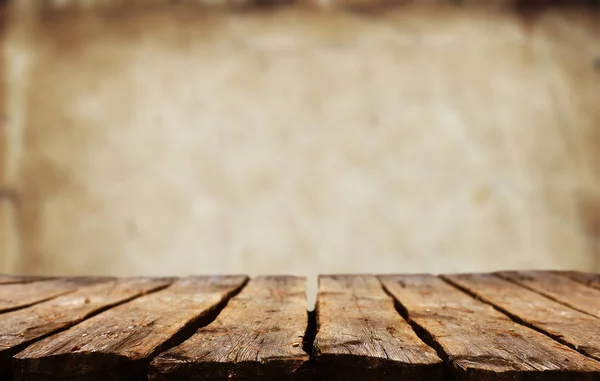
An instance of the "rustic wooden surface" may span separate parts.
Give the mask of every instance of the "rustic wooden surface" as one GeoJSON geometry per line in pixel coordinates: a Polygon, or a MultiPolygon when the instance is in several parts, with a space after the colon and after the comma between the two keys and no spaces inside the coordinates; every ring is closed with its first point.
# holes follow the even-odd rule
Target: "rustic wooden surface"
{"type": "Polygon", "coordinates": [[[69,327],[102,310],[165,286],[170,285],[170,280],[157,278],[133,278],[106,282],[81,288],[77,291],[33,306],[4,314],[0,320],[0,376],[7,377],[11,371],[11,357],[31,343],[59,331],[69,327]]]}
{"type": "Polygon", "coordinates": [[[20,276],[5,274],[0,274],[0,285],[6,284],[25,283],[36,281],[40,281],[50,279],[47,277],[23,276],[20,276]]]}
{"type": "Polygon", "coordinates": [[[443,374],[443,363],[433,349],[424,344],[395,309],[393,299],[384,292],[376,276],[321,276],[316,310],[318,332],[314,344],[315,359],[320,373],[328,379],[353,380],[383,380],[406,379],[440,380],[443,374]]]}
{"type": "Polygon", "coordinates": [[[471,294],[492,305],[516,320],[545,333],[555,339],[600,361],[600,321],[596,318],[563,305],[533,291],[526,289],[492,274],[461,274],[445,276],[444,278],[471,294]]]}
{"type": "Polygon", "coordinates": [[[75,291],[79,287],[91,284],[111,280],[108,278],[82,278],[59,279],[37,282],[32,286],[29,284],[14,284],[0,285],[0,312],[4,312],[21,308],[62,295],[75,291]]]}
{"type": "Polygon", "coordinates": [[[593,314],[598,274],[548,271],[442,275],[332,275],[320,277],[316,311],[306,311],[305,278],[285,276],[258,277],[248,282],[246,276],[212,276],[179,278],[60,278],[49,280],[0,276],[10,282],[26,282],[1,284],[0,291],[4,305],[12,311],[0,311],[0,380],[136,381],[215,380],[290,380],[517,381],[600,381],[600,319],[593,314]]]}
{"type": "Polygon", "coordinates": [[[213,323],[201,329],[193,336],[180,345],[157,357],[151,364],[150,380],[201,380],[224,379],[246,380],[265,379],[297,379],[309,377],[304,370],[310,356],[303,350],[303,343],[307,327],[307,315],[305,297],[305,279],[297,277],[261,277],[254,280],[237,296],[230,301],[227,307],[213,323]]]}
{"type": "Polygon", "coordinates": [[[425,275],[385,276],[381,278],[384,286],[403,306],[410,320],[424,336],[426,341],[438,348],[457,378],[464,380],[482,381],[487,380],[598,380],[600,376],[600,363],[587,357],[568,347],[563,345],[540,333],[518,324],[490,306],[471,297],[435,276],[425,275]]]}
{"type": "Polygon", "coordinates": [[[66,331],[34,344],[14,358],[16,380],[46,380],[54,378],[63,379],[133,380],[145,378],[149,358],[181,339],[181,334],[188,335],[188,331],[197,327],[205,317],[216,309],[244,284],[246,278],[242,276],[216,277],[190,277],[181,279],[166,289],[134,300],[98,315],[66,331]]]}
{"type": "Polygon", "coordinates": [[[526,287],[557,301],[578,310],[596,317],[600,318],[600,290],[585,286],[581,283],[555,273],[528,271],[530,272],[504,272],[498,273],[501,277],[526,287]]]}
{"type": "MultiPolygon", "coordinates": [[[[600,275],[598,274],[585,273],[581,272],[572,271],[570,272],[563,272],[563,275],[567,276],[572,279],[579,282],[587,285],[594,288],[600,289],[600,275]]],[[[559,273],[561,272],[556,272],[559,273]]]]}

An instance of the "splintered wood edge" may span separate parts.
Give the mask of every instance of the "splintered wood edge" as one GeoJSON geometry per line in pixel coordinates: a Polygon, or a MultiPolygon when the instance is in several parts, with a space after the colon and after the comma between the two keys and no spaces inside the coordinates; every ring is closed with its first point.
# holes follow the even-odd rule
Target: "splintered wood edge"
{"type": "MultiPolygon", "coordinates": [[[[36,281],[32,283],[13,283],[0,285],[0,295],[11,288],[19,288],[23,290],[30,288],[34,289],[29,296],[32,296],[26,301],[13,300],[8,299],[12,304],[8,303],[4,306],[0,306],[0,318],[1,314],[25,308],[54,299],[61,296],[72,293],[85,286],[107,282],[116,279],[109,277],[74,277],[70,278],[52,278],[44,280],[36,281]],[[35,294],[35,287],[40,285],[49,286],[42,295],[35,294]],[[52,291],[53,287],[57,290],[52,291]]],[[[22,297],[25,295],[19,295],[22,297]]]]}
{"type": "Polygon", "coordinates": [[[228,304],[212,323],[200,329],[193,335],[179,345],[156,356],[150,365],[148,378],[152,381],[178,379],[182,380],[213,379],[223,379],[248,380],[264,377],[284,377],[288,379],[304,379],[307,375],[307,365],[311,357],[303,349],[302,342],[307,330],[307,319],[305,285],[306,281],[305,277],[287,276],[264,276],[251,279],[247,286],[237,295],[229,300],[228,304]],[[249,345],[262,336],[262,341],[275,332],[274,340],[269,342],[278,346],[274,352],[260,351],[260,353],[268,353],[264,359],[259,359],[259,351],[255,353],[253,347],[247,352],[247,348],[234,346],[235,360],[231,361],[229,357],[232,352],[221,353],[218,342],[225,337],[235,340],[247,341],[245,345],[249,345]],[[258,330],[254,330],[255,324],[239,324],[245,322],[243,315],[249,307],[248,318],[260,319],[272,314],[282,319],[282,328],[267,325],[258,330]],[[279,309],[282,305],[298,307],[291,310],[287,308],[283,311],[279,309]],[[289,338],[282,340],[279,336],[283,333],[290,333],[289,338]],[[284,322],[286,317],[291,320],[294,316],[293,324],[284,322]],[[211,346],[218,347],[212,351],[211,346]],[[301,315],[297,315],[301,309],[301,315]]]}
{"type": "Polygon", "coordinates": [[[600,336],[599,322],[596,318],[548,298],[541,294],[493,274],[453,274],[440,276],[446,281],[477,299],[492,306],[509,317],[514,321],[546,335],[560,343],[568,346],[582,354],[600,361],[600,343],[596,344],[592,338],[600,336]],[[550,309],[558,315],[549,324],[547,319],[541,319],[535,316],[536,312],[545,314],[550,309]],[[591,338],[577,336],[579,332],[587,327],[591,338]],[[512,289],[516,292],[510,293],[511,297],[507,302],[503,290],[512,289]],[[573,320],[577,327],[569,325],[573,320]],[[536,308],[538,311],[529,311],[536,308]],[[487,277],[481,281],[481,277],[487,277]]]}
{"type": "Polygon", "coordinates": [[[568,271],[564,272],[558,271],[551,271],[551,273],[561,276],[566,277],[580,283],[593,288],[600,289],[600,274],[596,273],[592,273],[576,271],[568,271]]]}
{"type": "Polygon", "coordinates": [[[349,379],[377,379],[386,380],[398,377],[413,379],[442,380],[444,364],[432,347],[422,341],[401,314],[395,309],[395,300],[384,289],[376,274],[357,274],[355,275],[323,275],[319,277],[319,290],[317,299],[316,318],[319,329],[313,344],[313,354],[316,368],[320,375],[330,378],[349,379]],[[339,314],[347,314],[353,323],[343,328],[354,338],[348,342],[347,354],[338,350],[343,341],[337,338],[335,320],[339,314]],[[356,310],[347,310],[347,303],[352,300],[356,302],[356,310]],[[400,355],[394,348],[403,348],[406,356],[400,355]],[[368,344],[374,337],[368,338],[371,334],[375,335],[375,342],[368,344]],[[361,337],[363,331],[370,334],[361,337]]]}
{"type": "MultiPolygon", "coordinates": [[[[8,313],[4,317],[7,324],[15,323],[22,319],[27,322],[18,336],[14,336],[15,332],[8,328],[8,332],[0,329],[0,336],[5,332],[9,334],[6,342],[0,348],[0,376],[5,376],[12,371],[12,357],[30,345],[40,341],[49,336],[60,333],[106,310],[113,308],[142,296],[156,292],[167,287],[173,282],[175,278],[145,277],[135,277],[118,279],[84,286],[73,292],[8,313]],[[47,318],[54,309],[53,315],[59,315],[59,321],[49,323],[47,318]],[[60,306],[65,303],[75,309],[65,309],[62,313],[60,306]]],[[[3,320],[0,317],[0,328],[3,320]]]]}
{"type": "MultiPolygon", "coordinates": [[[[447,281],[441,276],[436,276],[428,274],[401,274],[381,276],[382,283],[388,291],[401,304],[403,299],[387,286],[398,282],[401,289],[415,287],[406,284],[406,279],[397,279],[414,277],[419,283],[421,278],[425,280],[424,286],[437,287],[426,279],[439,279],[445,286],[453,288],[462,299],[475,301],[471,308],[478,304],[487,308],[489,312],[504,317],[506,322],[510,322],[517,329],[532,339],[547,344],[555,341],[556,345],[550,345],[562,351],[552,350],[555,359],[563,358],[569,356],[564,364],[570,364],[570,369],[508,369],[494,369],[494,363],[488,363],[480,356],[476,357],[449,352],[454,343],[441,343],[437,340],[442,337],[436,328],[426,322],[432,318],[427,314],[423,315],[418,309],[415,314],[415,306],[403,306],[405,313],[419,334],[427,344],[436,349],[445,362],[447,369],[452,369],[455,377],[461,380],[477,381],[490,380],[528,380],[534,376],[543,377],[539,380],[558,381],[574,377],[578,380],[596,381],[600,375],[600,363],[591,358],[560,343],[546,333],[534,330],[521,322],[513,320],[509,315],[497,309],[492,305],[476,297],[447,281]],[[472,367],[476,363],[480,363],[480,367],[472,367]],[[417,316],[414,321],[410,315],[417,316]]],[[[540,359],[540,364],[544,363],[544,353],[540,359]]]]}
{"type": "MultiPolygon", "coordinates": [[[[394,300],[397,304],[399,302],[386,288],[382,279],[386,277],[394,276],[396,274],[377,275],[373,274],[381,285],[387,296],[394,300]]],[[[419,332],[419,327],[413,325],[413,330],[415,330],[419,337],[424,341],[427,346],[432,347],[440,353],[441,348],[434,342],[432,342],[423,337],[423,332],[419,332]]],[[[435,276],[459,291],[465,293],[460,287],[457,287],[450,282],[450,283],[446,280],[444,275],[439,276],[435,276]]],[[[165,349],[161,349],[161,350],[153,355],[149,360],[150,361],[153,359],[157,359],[160,355],[165,353],[166,351],[165,349]]],[[[468,293],[464,294],[467,295],[471,298],[485,304],[491,305],[492,304],[484,301],[481,301],[479,298],[468,293]]],[[[37,380],[48,379],[44,377],[40,378],[30,377],[28,376],[25,378],[20,378],[22,379],[33,380],[37,380]]],[[[559,275],[567,277],[571,277],[569,272],[555,272],[559,275]]],[[[312,349],[314,344],[315,344],[313,335],[313,340],[309,343],[308,348],[312,349]]],[[[448,365],[448,360],[447,356],[442,356],[444,364],[448,365]]],[[[247,283],[244,284],[239,288],[238,288],[237,292],[240,292],[240,290],[244,289],[247,283]]],[[[401,315],[406,318],[405,311],[403,314],[400,304],[399,309],[401,315]]],[[[527,324],[516,322],[514,323],[527,328],[527,324]]],[[[227,303],[231,300],[232,296],[228,296],[227,303]]],[[[102,376],[98,376],[97,380],[103,380],[102,376]]],[[[596,274],[590,274],[595,280],[596,274]]],[[[316,317],[313,313],[313,320],[316,320],[316,317]]],[[[310,353],[312,359],[315,353],[310,353]]],[[[15,374],[17,380],[19,379],[19,375],[15,374]]],[[[191,335],[187,337],[188,339],[193,336],[193,332],[191,335]]],[[[42,279],[33,279],[34,282],[42,279]]],[[[90,317],[85,317],[84,321],[88,319],[90,317]]],[[[129,380],[126,376],[123,380],[129,380]]],[[[312,368],[312,361],[311,361],[309,363],[312,368]]],[[[552,337],[546,334],[547,337],[551,338],[552,337]]],[[[121,380],[122,379],[117,377],[115,380],[117,379],[121,380]]],[[[310,318],[308,324],[311,324],[310,318]]],[[[506,313],[502,313],[509,317],[506,313]]],[[[489,375],[485,375],[481,375],[486,377],[489,375]]],[[[61,378],[57,376],[57,380],[61,378]]],[[[114,306],[108,308],[110,309],[114,307],[114,306]]],[[[112,279],[110,278],[103,278],[106,279],[112,279]]],[[[149,379],[154,380],[152,377],[149,379]]],[[[426,275],[425,273],[420,275],[426,275]]],[[[246,278],[246,282],[247,282],[248,278],[246,278]]],[[[94,379],[93,377],[89,380],[94,379]]],[[[310,377],[306,379],[311,379],[310,377]]],[[[511,320],[515,320],[511,318],[511,320]]],[[[0,278],[1,280],[1,273],[0,278]]],[[[476,274],[478,273],[473,273],[476,274]]],[[[409,321],[410,323],[410,318],[409,321]]]]}
{"type": "MultiPolygon", "coordinates": [[[[150,351],[147,355],[140,355],[112,352],[80,352],[82,344],[74,343],[73,352],[59,350],[44,348],[43,340],[33,343],[26,349],[13,357],[15,376],[28,380],[62,380],[64,376],[75,379],[96,380],[105,380],[109,374],[111,380],[128,380],[146,376],[148,372],[148,366],[153,358],[186,340],[195,333],[199,326],[207,325],[207,320],[212,321],[230,299],[234,295],[244,288],[248,281],[248,277],[244,275],[232,275],[228,276],[204,276],[179,278],[168,287],[132,299],[115,307],[103,311],[109,314],[117,308],[123,308],[131,303],[139,303],[143,297],[151,297],[162,292],[169,293],[171,288],[177,290],[182,286],[184,290],[190,286],[185,283],[191,281],[211,283],[213,290],[205,289],[204,293],[220,295],[220,300],[204,309],[202,313],[190,318],[184,326],[177,330],[169,331],[165,340],[155,347],[149,347],[150,351]],[[64,369],[61,376],[53,377],[54,365],[58,359],[71,365],[73,374],[65,374],[64,369]],[[77,366],[72,365],[77,363],[85,363],[86,369],[80,374],[77,366]],[[215,283],[213,278],[225,279],[223,284],[215,283]],[[92,366],[95,361],[96,365],[92,366]]],[[[83,320],[80,324],[90,324],[90,319],[83,320]]],[[[70,330],[66,330],[55,336],[68,334],[70,330]]],[[[92,318],[98,318],[103,315],[96,315],[92,318]]],[[[69,341],[63,336],[62,341],[69,341]]],[[[178,291],[173,291],[176,296],[178,291]]],[[[71,329],[77,329],[77,325],[71,329]]],[[[51,337],[44,340],[52,340],[51,337]]]]}
{"type": "Polygon", "coordinates": [[[54,277],[32,276],[23,276],[7,274],[0,274],[0,285],[16,284],[23,283],[31,283],[41,281],[58,279],[54,277]]]}

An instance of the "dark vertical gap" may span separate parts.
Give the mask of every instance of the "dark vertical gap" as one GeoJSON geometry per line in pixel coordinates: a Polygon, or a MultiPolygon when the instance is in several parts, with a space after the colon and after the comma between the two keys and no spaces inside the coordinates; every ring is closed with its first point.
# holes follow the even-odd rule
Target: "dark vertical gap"
{"type": "Polygon", "coordinates": [[[303,338],[302,347],[303,351],[309,355],[309,360],[299,369],[295,373],[294,379],[305,380],[320,379],[316,369],[315,342],[318,329],[318,293],[319,283],[317,278],[317,288],[308,287],[308,283],[311,279],[307,279],[307,300],[314,300],[316,304],[307,307],[307,327],[303,338]],[[314,298],[309,298],[308,291],[311,290],[316,294],[314,298]]]}
{"type": "Polygon", "coordinates": [[[445,367],[445,371],[442,379],[449,381],[452,380],[456,380],[460,378],[455,372],[450,358],[439,343],[426,329],[410,318],[410,315],[407,308],[390,292],[379,278],[378,279],[383,290],[394,302],[395,309],[409,324],[418,337],[427,345],[434,349],[439,357],[443,360],[445,367]]]}
{"type": "Polygon", "coordinates": [[[318,302],[320,282],[319,281],[319,276],[315,277],[307,277],[306,288],[307,312],[307,326],[303,340],[303,351],[309,355],[309,366],[311,367],[315,360],[314,351],[315,350],[314,346],[316,337],[318,330],[318,323],[317,319],[318,311],[318,302]],[[311,295],[308,295],[310,291],[311,295]],[[310,305],[307,303],[310,302],[310,305]]]}
{"type": "Polygon", "coordinates": [[[492,275],[500,278],[511,283],[529,290],[535,293],[562,305],[582,313],[597,319],[600,319],[599,317],[587,312],[556,298],[551,295],[545,293],[535,289],[531,287],[497,273],[493,273],[492,275]]]}
{"type": "Polygon", "coordinates": [[[439,277],[448,284],[461,291],[473,298],[492,307],[499,312],[505,315],[515,323],[534,330],[545,335],[558,342],[569,347],[594,360],[600,361],[600,358],[594,356],[585,352],[585,348],[580,348],[573,344],[566,341],[561,337],[546,331],[526,321],[502,307],[481,297],[472,291],[455,282],[443,275],[439,277]]]}
{"type": "Polygon", "coordinates": [[[300,368],[295,371],[293,379],[302,380],[311,380],[317,377],[315,365],[314,347],[314,343],[317,331],[316,310],[307,310],[307,327],[303,337],[302,346],[303,351],[309,355],[309,360],[303,364],[300,368]]]}
{"type": "Polygon", "coordinates": [[[313,359],[314,341],[316,337],[317,329],[317,313],[316,309],[311,311],[307,311],[307,328],[304,335],[303,340],[303,349],[306,353],[310,355],[311,360],[313,359]]]}
{"type": "Polygon", "coordinates": [[[318,312],[318,278],[316,290],[310,286],[312,279],[307,277],[306,296],[306,300],[310,302],[310,306],[307,302],[307,324],[302,343],[302,348],[304,352],[308,354],[309,358],[300,368],[295,371],[293,379],[302,380],[307,380],[320,379],[318,376],[315,363],[315,341],[318,328],[317,316],[318,312]],[[312,295],[308,295],[309,291],[315,293],[312,295]],[[311,303],[314,299],[314,305],[311,303]]]}

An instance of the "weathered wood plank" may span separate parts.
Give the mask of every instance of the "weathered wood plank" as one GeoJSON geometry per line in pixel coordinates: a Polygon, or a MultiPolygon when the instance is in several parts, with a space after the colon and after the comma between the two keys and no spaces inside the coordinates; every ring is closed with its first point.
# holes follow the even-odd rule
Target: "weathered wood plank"
{"type": "Polygon", "coordinates": [[[561,275],[549,272],[537,271],[520,271],[518,272],[502,272],[496,273],[501,277],[521,285],[577,310],[591,315],[600,318],[600,290],[590,287],[561,275]]]}
{"type": "Polygon", "coordinates": [[[50,277],[27,276],[22,276],[6,274],[0,274],[0,285],[6,284],[27,283],[38,281],[41,281],[51,279],[50,277]]]}
{"type": "Polygon", "coordinates": [[[82,278],[63,278],[32,283],[22,283],[0,285],[0,312],[5,312],[25,307],[63,295],[74,291],[81,287],[92,284],[111,280],[111,278],[80,277],[82,278]]]}
{"type": "Polygon", "coordinates": [[[401,316],[395,308],[393,299],[384,292],[377,277],[366,275],[345,276],[321,276],[316,311],[318,329],[314,346],[316,364],[319,375],[328,380],[396,380],[400,379],[421,380],[442,380],[444,369],[443,363],[434,350],[421,341],[410,326],[401,316]]]}
{"type": "Polygon", "coordinates": [[[590,381],[600,379],[600,363],[587,357],[541,333],[516,323],[490,306],[471,297],[435,276],[427,275],[413,275],[399,276],[391,275],[381,277],[383,285],[401,304],[406,311],[410,320],[417,329],[429,342],[436,346],[456,376],[461,380],[483,381],[492,380],[531,380],[544,381],[573,380],[590,381]]]}
{"type": "Polygon", "coordinates": [[[305,279],[297,277],[259,277],[250,281],[249,285],[237,296],[230,301],[228,305],[213,323],[201,329],[193,336],[180,345],[158,356],[150,366],[150,380],[205,380],[224,379],[247,380],[266,379],[275,380],[301,379],[307,376],[304,368],[310,357],[303,350],[303,339],[307,326],[307,314],[305,304],[305,279]]]}
{"type": "Polygon", "coordinates": [[[188,335],[190,329],[194,329],[213,313],[235,292],[246,282],[246,276],[216,276],[212,277],[192,277],[182,278],[164,290],[138,298],[97,315],[65,331],[33,344],[14,357],[15,380],[142,380],[146,378],[148,364],[153,356],[181,340],[188,335]]]}
{"type": "Polygon", "coordinates": [[[596,318],[573,309],[543,296],[535,292],[491,274],[455,274],[442,277],[469,293],[486,302],[491,304],[514,319],[543,332],[555,339],[595,359],[600,360],[600,321],[596,318]]]}
{"type": "Polygon", "coordinates": [[[6,313],[0,317],[0,377],[12,375],[11,368],[11,357],[33,342],[54,333],[67,328],[82,321],[89,316],[102,310],[168,285],[173,281],[165,278],[125,278],[80,288],[76,291],[30,307],[6,313]]]}
{"type": "Polygon", "coordinates": [[[600,289],[600,274],[580,272],[574,271],[569,271],[565,272],[555,272],[553,273],[566,276],[576,281],[597,289],[600,289]]]}

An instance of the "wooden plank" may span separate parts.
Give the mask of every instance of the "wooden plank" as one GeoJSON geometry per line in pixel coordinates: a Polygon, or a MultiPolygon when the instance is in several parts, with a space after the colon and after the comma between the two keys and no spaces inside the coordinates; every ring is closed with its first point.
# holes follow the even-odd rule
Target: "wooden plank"
{"type": "Polygon", "coordinates": [[[456,274],[442,277],[480,299],[491,304],[512,318],[527,325],[543,332],[555,339],[595,359],[600,360],[600,322],[597,318],[570,308],[523,287],[491,274],[456,274]]]}
{"type": "Polygon", "coordinates": [[[0,285],[6,284],[27,283],[38,281],[41,281],[51,279],[50,277],[25,276],[12,275],[8,274],[0,274],[0,285]]]}
{"type": "Polygon", "coordinates": [[[173,281],[165,278],[125,278],[80,288],[79,290],[33,306],[4,314],[0,320],[0,377],[12,375],[11,368],[11,357],[33,342],[78,323],[90,316],[102,310],[168,285],[173,281]]]}
{"type": "Polygon", "coordinates": [[[393,299],[384,292],[377,277],[366,275],[342,276],[321,276],[316,310],[318,329],[314,346],[316,364],[319,375],[328,380],[395,380],[399,379],[438,380],[442,379],[444,368],[443,363],[434,350],[421,341],[410,326],[395,309],[393,299]]]}
{"type": "Polygon", "coordinates": [[[576,281],[597,289],[600,289],[600,274],[582,272],[572,271],[565,272],[553,272],[555,273],[566,276],[576,281]]]}
{"type": "Polygon", "coordinates": [[[63,295],[74,291],[81,287],[92,284],[111,280],[111,278],[81,277],[79,278],[63,278],[32,283],[18,284],[10,284],[0,285],[0,312],[5,312],[25,307],[63,295]]]}
{"type": "Polygon", "coordinates": [[[436,347],[456,377],[461,380],[483,381],[492,380],[533,380],[542,381],[575,380],[588,381],[600,379],[600,363],[587,357],[541,333],[516,323],[490,306],[471,297],[435,276],[427,275],[391,275],[381,277],[382,283],[404,308],[411,322],[427,341],[436,347]]]}
{"type": "Polygon", "coordinates": [[[235,292],[246,282],[246,276],[214,276],[212,277],[192,277],[182,278],[164,290],[138,298],[97,315],[65,331],[33,344],[14,357],[15,380],[131,380],[146,379],[148,362],[158,353],[177,343],[187,336],[208,318],[235,292]]]}
{"type": "Polygon", "coordinates": [[[243,291],[233,299],[213,323],[201,329],[193,336],[180,345],[158,356],[150,366],[150,380],[205,380],[224,379],[247,380],[263,379],[276,380],[301,379],[307,376],[304,369],[310,357],[303,350],[303,339],[307,326],[307,315],[305,303],[305,278],[281,277],[260,277],[253,279],[243,291]]]}
{"type": "Polygon", "coordinates": [[[563,304],[580,311],[596,317],[600,318],[600,290],[590,287],[561,275],[549,272],[537,271],[523,271],[519,272],[503,272],[497,273],[499,276],[537,292],[563,304]]]}

